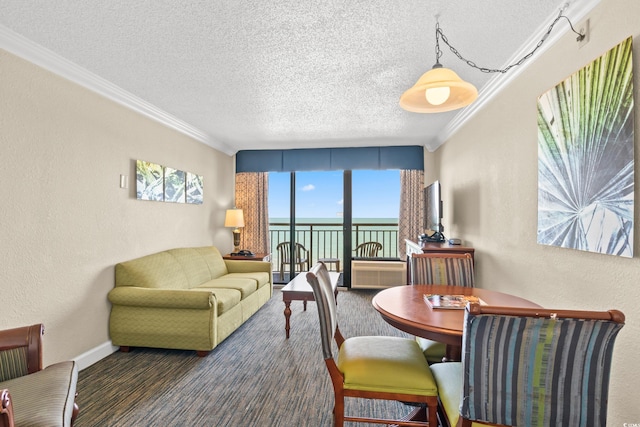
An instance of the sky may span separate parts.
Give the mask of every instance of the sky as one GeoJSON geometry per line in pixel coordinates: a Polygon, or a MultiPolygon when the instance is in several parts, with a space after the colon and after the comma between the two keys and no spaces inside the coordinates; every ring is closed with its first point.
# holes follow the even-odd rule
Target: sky
{"type": "MultiPolygon", "coordinates": [[[[398,218],[400,186],[400,175],[398,170],[379,170],[375,171],[357,170],[352,173],[353,218],[398,218]]],[[[328,171],[326,172],[296,172],[296,217],[301,218],[334,218],[341,217],[343,209],[343,171],[328,171]]],[[[269,173],[269,218],[289,218],[290,173],[269,173]]]]}

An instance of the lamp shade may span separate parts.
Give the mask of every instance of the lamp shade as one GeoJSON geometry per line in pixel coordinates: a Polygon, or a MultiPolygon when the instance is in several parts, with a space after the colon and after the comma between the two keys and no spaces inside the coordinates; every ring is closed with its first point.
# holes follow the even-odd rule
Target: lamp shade
{"type": "Polygon", "coordinates": [[[224,227],[233,227],[235,228],[244,227],[244,220],[243,213],[242,209],[233,208],[235,209],[229,209],[226,211],[225,222],[224,227]]]}
{"type": "Polygon", "coordinates": [[[432,113],[449,111],[461,108],[470,104],[477,98],[478,94],[477,89],[470,83],[463,81],[454,71],[440,66],[436,63],[436,67],[423,74],[414,86],[407,90],[400,98],[400,106],[404,109],[408,111],[420,113],[432,113]],[[432,93],[427,93],[430,89],[432,93]]]}

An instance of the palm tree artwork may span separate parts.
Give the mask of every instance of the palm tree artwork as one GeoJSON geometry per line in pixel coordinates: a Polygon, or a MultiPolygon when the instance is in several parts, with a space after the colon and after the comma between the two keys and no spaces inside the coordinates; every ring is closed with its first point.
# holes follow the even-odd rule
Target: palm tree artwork
{"type": "Polygon", "coordinates": [[[164,173],[162,165],[144,161],[136,160],[137,199],[143,200],[162,201],[164,200],[164,173]]]}
{"type": "Polygon", "coordinates": [[[187,172],[186,185],[186,203],[193,204],[203,204],[203,176],[199,175],[189,172],[187,172]]]}
{"type": "Polygon", "coordinates": [[[538,137],[538,223],[537,242],[541,244],[626,257],[633,257],[634,189],[634,117],[632,51],[632,38],[630,37],[539,97],[537,105],[538,137]]]}
{"type": "Polygon", "coordinates": [[[164,202],[185,203],[186,181],[186,172],[169,167],[164,167],[164,202]]]}

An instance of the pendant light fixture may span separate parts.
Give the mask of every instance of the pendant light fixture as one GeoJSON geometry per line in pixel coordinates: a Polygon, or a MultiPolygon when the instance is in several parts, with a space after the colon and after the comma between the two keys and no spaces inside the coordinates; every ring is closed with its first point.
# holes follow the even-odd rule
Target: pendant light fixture
{"type": "Polygon", "coordinates": [[[407,111],[421,113],[433,113],[450,111],[464,107],[472,103],[478,97],[478,91],[474,85],[463,80],[453,71],[443,67],[438,61],[430,71],[423,74],[413,87],[407,90],[400,98],[400,106],[407,111]]]}
{"type": "Polygon", "coordinates": [[[436,62],[432,69],[423,74],[418,80],[415,85],[402,94],[399,104],[405,110],[418,113],[436,113],[454,110],[465,107],[475,101],[478,96],[478,91],[474,85],[461,79],[453,70],[443,67],[440,63],[441,52],[439,43],[440,38],[458,58],[465,62],[470,66],[486,73],[505,73],[514,66],[520,65],[527,59],[533,55],[546,39],[557,22],[562,18],[568,19],[572,32],[578,34],[577,41],[581,41],[587,36],[576,31],[567,17],[562,15],[562,10],[550,26],[548,30],[532,51],[517,62],[503,69],[491,69],[479,67],[473,62],[466,59],[450,44],[441,29],[437,21],[436,26],[436,62]]]}
{"type": "Polygon", "coordinates": [[[461,79],[453,70],[443,67],[439,61],[442,54],[439,44],[439,39],[441,35],[440,23],[436,23],[436,62],[434,66],[420,77],[414,86],[407,90],[400,98],[400,106],[407,111],[421,113],[431,113],[444,112],[462,108],[472,103],[478,97],[478,91],[474,85],[461,79]]]}

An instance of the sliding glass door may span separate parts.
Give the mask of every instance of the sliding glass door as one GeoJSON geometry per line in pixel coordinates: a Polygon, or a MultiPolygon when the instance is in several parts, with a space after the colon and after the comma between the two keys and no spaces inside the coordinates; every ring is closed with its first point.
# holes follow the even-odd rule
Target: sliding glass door
{"type": "Polygon", "coordinates": [[[398,258],[397,238],[400,195],[400,170],[356,170],[352,173],[353,239],[353,246],[354,250],[363,244],[372,242],[381,244],[379,248],[375,253],[354,253],[355,256],[370,255],[380,258],[398,258]]]}
{"type": "Polygon", "coordinates": [[[275,283],[287,283],[293,276],[291,272],[305,271],[319,260],[323,260],[331,270],[343,272],[343,283],[349,286],[351,277],[351,259],[359,254],[354,251],[360,243],[371,242],[379,243],[380,248],[375,257],[397,257],[397,231],[399,204],[399,170],[381,170],[373,171],[359,170],[354,171],[290,172],[269,174],[269,203],[270,233],[275,283]]]}
{"type": "Polygon", "coordinates": [[[295,197],[295,229],[298,243],[303,244],[308,254],[310,266],[320,260],[324,261],[329,269],[336,271],[341,270],[343,266],[340,260],[343,256],[340,252],[344,245],[343,220],[344,213],[343,176],[343,171],[324,171],[320,172],[296,172],[295,197]]]}
{"type": "Polygon", "coordinates": [[[344,246],[343,229],[343,171],[327,171],[325,172],[305,172],[269,173],[269,201],[270,233],[274,267],[277,273],[274,278],[275,283],[287,283],[293,276],[291,272],[307,271],[317,260],[324,260],[332,270],[342,269],[340,249],[344,246]]]}

